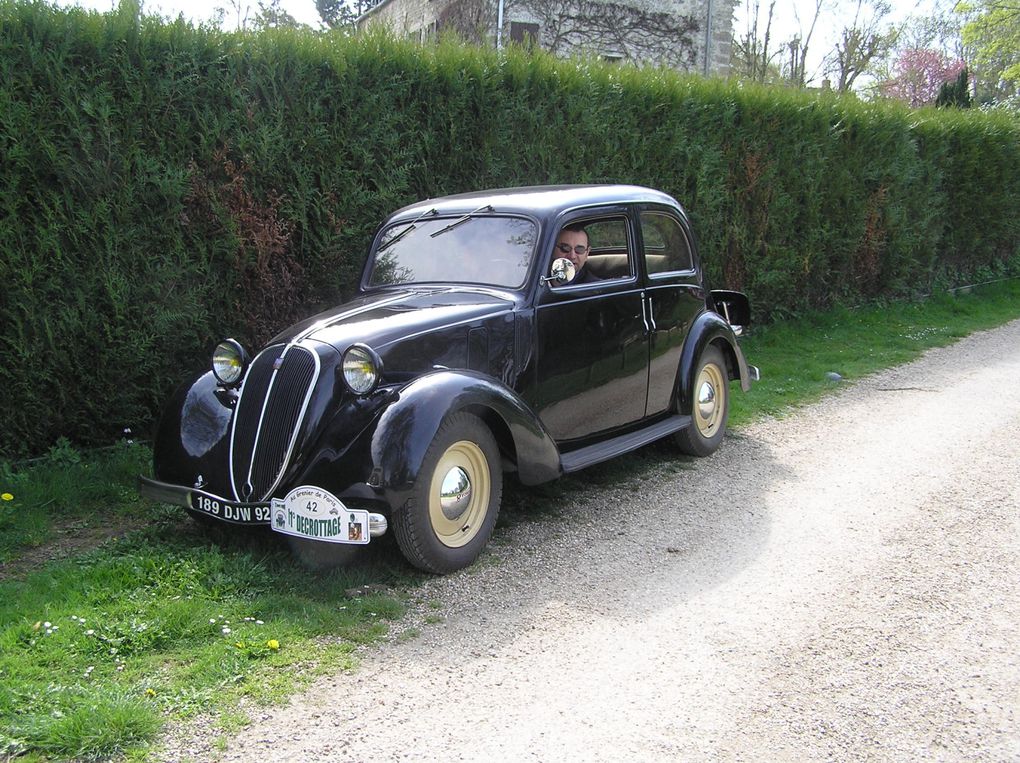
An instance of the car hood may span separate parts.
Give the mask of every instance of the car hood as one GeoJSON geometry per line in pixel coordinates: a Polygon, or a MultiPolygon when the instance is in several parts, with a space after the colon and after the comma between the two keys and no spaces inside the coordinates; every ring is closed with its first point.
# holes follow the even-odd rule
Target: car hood
{"type": "Polygon", "coordinates": [[[309,339],[329,344],[341,352],[355,342],[364,343],[381,352],[392,343],[443,328],[487,318],[512,311],[514,304],[512,297],[485,290],[444,289],[428,289],[387,290],[358,298],[301,322],[274,338],[271,343],[288,342],[309,339]]]}

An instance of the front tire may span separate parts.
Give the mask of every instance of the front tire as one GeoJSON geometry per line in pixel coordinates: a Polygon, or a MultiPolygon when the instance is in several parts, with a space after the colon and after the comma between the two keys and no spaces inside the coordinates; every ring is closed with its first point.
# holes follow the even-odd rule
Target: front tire
{"type": "Polygon", "coordinates": [[[392,517],[394,534],[401,550],[410,563],[427,572],[443,574],[467,567],[475,561],[487,543],[494,528],[501,500],[502,480],[498,447],[490,431],[480,419],[468,413],[458,412],[446,418],[429,446],[410,499],[392,517]]]}
{"type": "Polygon", "coordinates": [[[692,393],[691,425],[676,434],[676,442],[683,453],[698,457],[709,456],[717,450],[724,436],[728,418],[729,391],[728,384],[729,380],[724,357],[718,347],[710,345],[701,353],[692,393]]]}

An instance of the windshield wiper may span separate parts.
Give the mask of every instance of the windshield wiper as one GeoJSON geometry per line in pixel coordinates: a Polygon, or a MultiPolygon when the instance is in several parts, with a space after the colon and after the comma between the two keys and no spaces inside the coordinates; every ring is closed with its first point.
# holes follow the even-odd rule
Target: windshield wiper
{"type": "Polygon", "coordinates": [[[433,208],[424,212],[416,218],[405,228],[388,241],[380,245],[377,254],[388,248],[404,237],[409,233],[416,228],[416,223],[429,215],[438,215],[437,209],[433,208]]]}
{"type": "Polygon", "coordinates": [[[480,212],[485,211],[493,212],[494,208],[490,205],[485,205],[468,213],[442,228],[430,234],[430,237],[434,238],[449,231],[467,221],[480,212]]]}

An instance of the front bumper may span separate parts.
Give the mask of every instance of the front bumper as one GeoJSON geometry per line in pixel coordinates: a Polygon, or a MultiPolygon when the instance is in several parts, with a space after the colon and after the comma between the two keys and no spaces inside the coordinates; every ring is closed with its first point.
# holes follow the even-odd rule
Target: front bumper
{"type": "MultiPolygon", "coordinates": [[[[138,490],[141,495],[156,502],[182,506],[197,514],[230,524],[241,525],[270,525],[271,513],[271,502],[242,502],[229,500],[200,489],[161,482],[144,476],[138,475],[138,490]]],[[[388,521],[382,514],[369,512],[369,537],[378,537],[384,535],[388,528],[388,521]]]]}

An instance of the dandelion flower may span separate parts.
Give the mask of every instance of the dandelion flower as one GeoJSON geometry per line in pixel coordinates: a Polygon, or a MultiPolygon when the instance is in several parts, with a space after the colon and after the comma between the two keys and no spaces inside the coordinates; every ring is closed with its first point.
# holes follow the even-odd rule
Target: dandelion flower
{"type": "Polygon", "coordinates": [[[278,650],[280,646],[279,641],[275,639],[268,639],[267,644],[268,648],[272,650],[278,650]]]}
{"type": "Polygon", "coordinates": [[[7,492],[4,492],[0,497],[4,501],[11,501],[15,498],[14,497],[11,493],[7,492]]]}
{"type": "Polygon", "coordinates": [[[151,688],[147,688],[145,692],[146,696],[151,697],[155,697],[156,695],[156,691],[151,688]]]}

